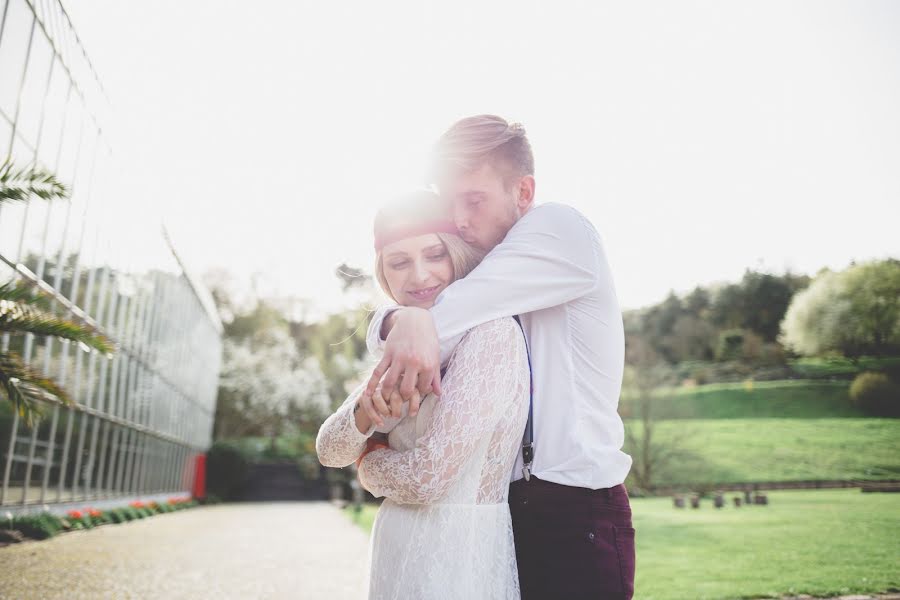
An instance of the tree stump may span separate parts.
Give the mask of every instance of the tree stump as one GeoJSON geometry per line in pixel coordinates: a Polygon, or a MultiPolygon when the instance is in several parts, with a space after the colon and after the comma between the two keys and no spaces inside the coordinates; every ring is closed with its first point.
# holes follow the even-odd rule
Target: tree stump
{"type": "Polygon", "coordinates": [[[700,506],[700,497],[697,495],[693,495],[690,499],[691,507],[694,509],[698,509],[700,506]]]}
{"type": "Polygon", "coordinates": [[[734,506],[738,509],[741,505],[742,500],[740,496],[737,496],[733,497],[734,506]]]}
{"type": "Polygon", "coordinates": [[[714,497],[714,507],[718,509],[719,509],[723,508],[724,504],[724,498],[722,494],[720,493],[716,493],[714,497]]]}
{"type": "Polygon", "coordinates": [[[677,495],[673,497],[673,504],[675,508],[681,508],[681,509],[685,508],[685,501],[683,496],[677,495]]]}

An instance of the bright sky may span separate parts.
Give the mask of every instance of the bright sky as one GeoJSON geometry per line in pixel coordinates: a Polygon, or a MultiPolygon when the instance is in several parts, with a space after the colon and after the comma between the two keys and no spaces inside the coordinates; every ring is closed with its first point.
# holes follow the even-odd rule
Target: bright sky
{"type": "Polygon", "coordinates": [[[418,183],[429,145],[457,118],[487,111],[524,123],[535,150],[538,200],[571,203],[589,216],[603,236],[623,309],[641,307],[700,284],[739,279],[747,267],[813,273],[825,266],[841,270],[853,260],[900,255],[900,2],[652,2],[646,3],[556,2],[275,2],[74,0],[65,4],[115,108],[109,128],[126,201],[161,214],[186,261],[199,271],[223,265],[247,283],[256,272],[261,292],[312,297],[320,311],[340,308],[342,300],[334,269],[340,262],[371,268],[371,220],[379,203],[418,183]]]}

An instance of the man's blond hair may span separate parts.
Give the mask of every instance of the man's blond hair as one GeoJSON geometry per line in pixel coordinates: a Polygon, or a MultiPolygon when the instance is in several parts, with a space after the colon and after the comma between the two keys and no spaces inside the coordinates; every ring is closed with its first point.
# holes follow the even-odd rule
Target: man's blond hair
{"type": "Polygon", "coordinates": [[[465,172],[475,169],[488,162],[505,169],[508,178],[534,174],[534,162],[532,150],[523,126],[518,123],[510,123],[501,117],[494,115],[478,115],[459,120],[442,135],[435,147],[432,177],[436,180],[454,172],[465,172]]]}

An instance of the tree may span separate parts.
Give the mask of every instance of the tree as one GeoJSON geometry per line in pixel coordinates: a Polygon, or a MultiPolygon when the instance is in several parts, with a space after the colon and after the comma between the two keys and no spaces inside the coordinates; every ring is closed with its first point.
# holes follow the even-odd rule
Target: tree
{"type": "Polygon", "coordinates": [[[795,293],[809,284],[809,277],[794,275],[789,272],[781,276],[752,271],[747,269],[740,283],[727,285],[717,291],[711,306],[711,317],[714,324],[721,329],[746,329],[754,332],[767,342],[773,342],[777,339],[781,322],[795,293]]]}
{"type": "Polygon", "coordinates": [[[891,258],[883,261],[871,261],[855,265],[841,272],[822,271],[809,287],[795,296],[781,325],[781,340],[789,348],[802,355],[813,356],[835,352],[853,360],[867,354],[879,356],[900,350],[900,261],[891,258]]]}
{"type": "MultiPolygon", "coordinates": [[[[253,337],[244,340],[226,339],[224,346],[224,357],[220,385],[221,390],[232,393],[232,400],[244,420],[257,424],[272,441],[272,445],[281,433],[290,413],[298,409],[321,415],[330,408],[325,379],[315,358],[302,358],[294,342],[285,327],[276,327],[258,332],[253,337]]],[[[226,432],[239,435],[246,432],[226,432]]]]}
{"type": "MultiPolygon", "coordinates": [[[[112,353],[115,345],[88,322],[76,322],[54,314],[50,296],[38,289],[37,283],[26,279],[19,282],[9,281],[0,285],[0,334],[6,333],[13,336],[36,335],[53,336],[62,340],[78,342],[84,349],[112,353]]],[[[32,427],[41,416],[38,401],[55,400],[71,406],[72,400],[64,389],[26,364],[19,354],[11,351],[0,351],[0,388],[28,426],[32,427]]],[[[34,195],[51,202],[69,198],[69,189],[57,180],[53,174],[38,167],[17,168],[9,160],[0,165],[0,204],[15,202],[28,202],[34,195]]]]}
{"type": "Polygon", "coordinates": [[[639,343],[631,352],[632,363],[626,367],[623,382],[623,395],[628,397],[628,406],[633,417],[625,423],[626,452],[632,457],[631,477],[636,487],[644,491],[653,491],[660,475],[676,460],[695,460],[695,456],[686,449],[686,440],[694,434],[689,428],[679,427],[673,435],[659,436],[657,409],[659,403],[668,400],[657,392],[659,387],[675,384],[675,373],[647,343],[639,343]]]}

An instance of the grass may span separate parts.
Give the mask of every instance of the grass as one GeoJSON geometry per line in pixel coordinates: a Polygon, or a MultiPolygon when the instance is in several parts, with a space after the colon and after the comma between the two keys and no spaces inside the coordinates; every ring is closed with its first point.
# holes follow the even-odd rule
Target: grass
{"type": "MultiPolygon", "coordinates": [[[[710,419],[754,418],[818,418],[839,417],[858,418],[866,416],[850,402],[848,395],[850,383],[846,381],[831,382],[807,380],[783,380],[739,383],[723,383],[683,388],[663,388],[656,391],[657,398],[652,409],[659,419],[703,418],[710,419]]],[[[623,394],[620,412],[627,418],[632,414],[633,406],[628,396],[623,394]]]]}
{"type": "Polygon", "coordinates": [[[345,510],[353,521],[355,523],[361,527],[366,531],[370,533],[372,529],[379,505],[371,504],[363,504],[361,508],[358,512],[354,509],[352,505],[348,505],[345,510]]]}
{"type": "Polygon", "coordinates": [[[830,595],[884,591],[900,586],[900,494],[864,494],[857,490],[769,491],[770,506],[728,507],[716,511],[707,500],[698,510],[673,508],[669,498],[633,499],[633,519],[636,530],[637,556],[636,597],[645,600],[666,600],[776,597],[788,594],[830,595]]]}
{"type": "MultiPolygon", "coordinates": [[[[710,600],[771,597],[792,594],[830,595],[883,592],[900,586],[900,494],[863,493],[853,490],[783,491],[768,492],[770,505],[735,508],[731,504],[716,511],[706,499],[699,509],[674,509],[670,498],[632,498],[632,505],[637,547],[636,600],[710,600]]],[[[366,505],[358,519],[360,525],[370,532],[377,506],[366,505]]]]}
{"type": "MultiPolygon", "coordinates": [[[[707,482],[729,483],[768,481],[854,479],[900,479],[900,419],[761,419],[687,419],[658,422],[656,437],[666,447],[667,441],[682,435],[682,442],[676,447],[688,456],[674,462],[660,473],[656,485],[685,484],[707,482]]],[[[639,422],[626,421],[626,427],[641,427],[639,422]]]]}

